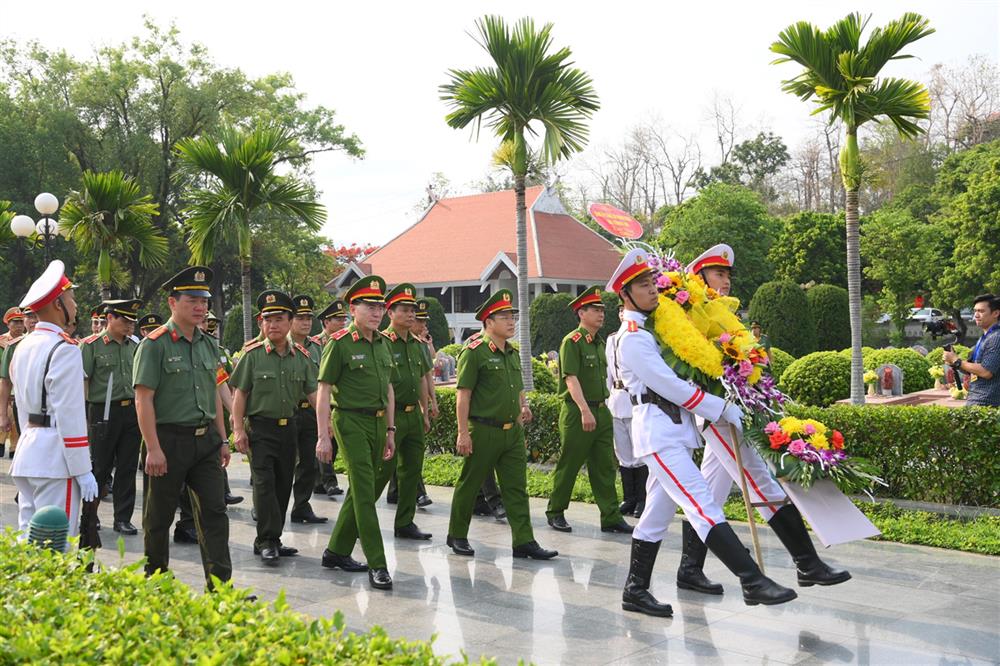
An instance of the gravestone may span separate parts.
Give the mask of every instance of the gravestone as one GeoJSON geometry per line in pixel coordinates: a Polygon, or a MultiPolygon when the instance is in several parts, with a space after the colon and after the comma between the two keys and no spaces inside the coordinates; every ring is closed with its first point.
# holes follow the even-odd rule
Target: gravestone
{"type": "Polygon", "coordinates": [[[904,374],[901,368],[894,364],[883,364],[878,367],[876,371],[878,379],[879,394],[885,396],[897,396],[902,395],[903,378],[904,374]]]}

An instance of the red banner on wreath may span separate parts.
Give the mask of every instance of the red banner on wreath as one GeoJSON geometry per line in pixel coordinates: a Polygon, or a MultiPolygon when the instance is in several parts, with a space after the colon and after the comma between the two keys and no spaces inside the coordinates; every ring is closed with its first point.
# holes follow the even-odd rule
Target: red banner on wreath
{"type": "Polygon", "coordinates": [[[626,212],[607,204],[597,203],[591,203],[588,210],[590,214],[601,227],[616,237],[628,239],[639,239],[643,234],[643,229],[639,222],[626,212]]]}

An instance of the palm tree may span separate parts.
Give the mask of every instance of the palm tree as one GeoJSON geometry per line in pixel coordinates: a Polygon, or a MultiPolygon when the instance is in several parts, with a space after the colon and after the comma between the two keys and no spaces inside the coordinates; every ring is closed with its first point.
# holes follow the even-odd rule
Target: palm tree
{"type": "Polygon", "coordinates": [[[325,208],[315,200],[315,194],[308,184],[294,177],[276,174],[276,164],[295,146],[292,134],[284,128],[268,125],[245,131],[233,126],[224,127],[216,137],[185,138],[176,144],[176,153],[179,159],[178,177],[204,182],[203,187],[194,187],[187,192],[189,203],[183,212],[189,232],[188,243],[194,263],[211,263],[216,245],[223,239],[235,237],[240,259],[244,340],[253,338],[251,288],[252,230],[277,218],[296,220],[317,232],[327,218],[325,208]]]}
{"type": "Polygon", "coordinates": [[[541,159],[548,164],[582,150],[586,143],[588,131],[585,122],[600,106],[590,78],[585,72],[572,66],[570,49],[564,48],[550,53],[552,24],[547,24],[537,31],[531,18],[521,18],[511,30],[500,17],[488,16],[477,21],[478,42],[492,58],[494,66],[469,70],[449,69],[450,81],[440,87],[441,98],[452,109],[445,118],[448,125],[459,130],[473,124],[477,135],[483,120],[501,141],[500,152],[511,155],[502,161],[512,170],[516,203],[517,269],[518,301],[522,310],[519,336],[521,365],[526,391],[533,388],[530,342],[529,338],[525,185],[530,153],[526,135],[538,136],[538,124],[543,132],[541,159]]]}
{"type": "Polygon", "coordinates": [[[59,221],[60,231],[73,242],[83,256],[98,253],[97,276],[103,300],[111,299],[113,258],[124,261],[137,250],[139,264],[146,268],[158,267],[164,263],[168,253],[168,243],[162,232],[151,222],[159,208],[150,195],[142,195],[138,183],[121,171],[115,170],[107,172],[84,171],[82,178],[82,189],[69,193],[61,212],[59,221]]]}
{"type": "Polygon", "coordinates": [[[846,193],[846,243],[852,348],[851,379],[851,397],[854,404],[864,404],[861,325],[861,285],[858,217],[858,192],[863,180],[864,170],[859,155],[857,135],[859,126],[870,121],[890,121],[902,137],[912,139],[924,131],[915,121],[928,118],[930,105],[929,94],[925,86],[917,82],[896,78],[878,78],[881,70],[889,61],[912,57],[899,53],[908,45],[934,32],[927,19],[915,13],[906,13],[900,18],[872,31],[863,47],[859,42],[869,19],[854,12],[824,31],[807,22],[798,22],[785,29],[771,46],[771,51],[781,55],[773,64],[796,62],[805,69],[795,78],[784,81],[782,89],[805,101],[815,98],[813,115],[828,112],[830,125],[840,121],[846,129],[846,141],[840,155],[840,169],[846,193]]]}

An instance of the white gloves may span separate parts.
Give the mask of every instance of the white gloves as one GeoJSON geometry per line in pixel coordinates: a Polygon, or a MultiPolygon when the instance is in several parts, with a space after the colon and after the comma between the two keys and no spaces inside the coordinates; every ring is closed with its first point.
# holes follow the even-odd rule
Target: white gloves
{"type": "Polygon", "coordinates": [[[743,430],[743,419],[744,415],[742,410],[736,404],[729,404],[724,410],[721,416],[721,419],[729,423],[734,425],[741,434],[743,430]]]}
{"type": "Polygon", "coordinates": [[[89,502],[95,500],[98,495],[98,485],[95,477],[93,473],[89,471],[86,473],[75,477],[80,487],[83,502],[89,502]]]}

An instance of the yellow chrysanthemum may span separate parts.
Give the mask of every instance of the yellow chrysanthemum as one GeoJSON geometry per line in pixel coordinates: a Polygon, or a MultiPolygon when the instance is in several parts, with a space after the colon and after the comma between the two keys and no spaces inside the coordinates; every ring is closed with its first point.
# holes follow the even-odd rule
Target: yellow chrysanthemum
{"type": "Polygon", "coordinates": [[[722,354],[698,329],[681,306],[671,299],[661,296],[655,315],[655,331],[658,338],[663,344],[667,345],[680,360],[714,378],[722,376],[722,354]]]}
{"type": "Polygon", "coordinates": [[[812,419],[808,419],[803,422],[810,425],[812,425],[815,429],[816,433],[825,435],[828,430],[826,425],[816,420],[812,419]]]}
{"type": "Polygon", "coordinates": [[[755,366],[753,371],[747,380],[750,385],[754,385],[761,379],[762,375],[762,370],[761,366],[755,366]]]}
{"type": "Polygon", "coordinates": [[[779,425],[782,429],[782,430],[791,435],[801,434],[803,432],[805,423],[800,418],[788,416],[783,418],[779,421],[779,425]]]}
{"type": "Polygon", "coordinates": [[[814,447],[818,449],[828,449],[830,445],[826,435],[818,432],[809,438],[809,443],[814,447]]]}

